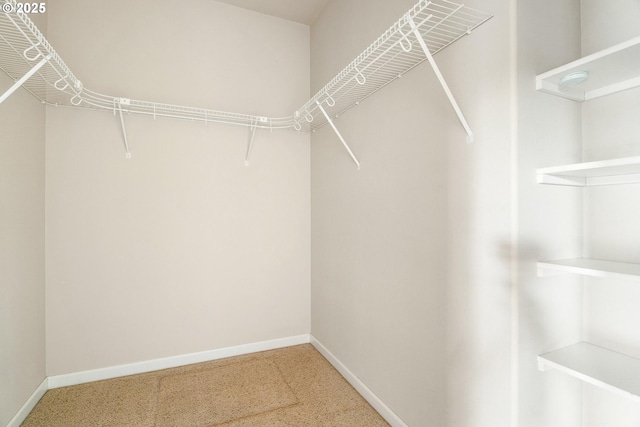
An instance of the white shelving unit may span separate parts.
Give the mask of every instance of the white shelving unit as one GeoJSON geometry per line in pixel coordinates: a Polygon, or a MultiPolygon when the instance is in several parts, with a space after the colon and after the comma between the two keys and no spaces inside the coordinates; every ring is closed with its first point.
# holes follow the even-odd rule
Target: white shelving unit
{"type": "MultiPolygon", "coordinates": [[[[297,131],[314,131],[329,123],[355,162],[359,163],[334,125],[331,121],[425,61],[430,63],[471,141],[472,132],[432,57],[488,20],[492,15],[446,0],[431,1],[419,0],[417,3],[308,101],[291,115],[277,118],[166,104],[100,94],[85,88],[26,14],[20,12],[0,13],[0,69],[17,83],[0,96],[0,103],[21,85],[44,104],[107,110],[119,115],[123,127],[122,113],[187,120],[206,123],[219,123],[245,126],[251,128],[252,142],[255,129],[281,129],[297,131]]],[[[6,5],[9,10],[16,10],[16,0],[0,0],[0,5],[6,5]]]]}
{"type": "Polygon", "coordinates": [[[632,39],[541,74],[536,77],[536,86],[537,90],[581,102],[612,94],[629,89],[640,87],[640,36],[632,39]],[[574,85],[562,83],[563,78],[573,73],[588,72],[588,79],[582,83],[574,85]]]}
{"type": "Polygon", "coordinates": [[[584,342],[583,342],[543,354],[538,356],[538,366],[541,371],[555,369],[589,383],[640,402],[640,360],[629,356],[584,342]]]}
{"type": "MultiPolygon", "coordinates": [[[[572,100],[582,102],[634,88],[640,87],[640,36],[628,41],[577,60],[536,76],[536,88],[540,91],[572,100]]],[[[540,370],[555,369],[587,382],[640,402],[640,360],[589,343],[581,342],[537,357],[540,370]]],[[[584,187],[604,185],[640,183],[640,157],[630,157],[542,168],[537,170],[537,183],[545,184],[584,187]]],[[[584,258],[577,258],[537,262],[538,276],[544,276],[568,273],[599,277],[640,281],[640,264],[635,264],[584,258]]]]}
{"type": "Polygon", "coordinates": [[[630,157],[624,158],[575,164],[537,169],[537,182],[543,184],[574,186],[591,186],[636,183],[640,183],[640,157],[630,157]]]}
{"type": "Polygon", "coordinates": [[[537,263],[538,275],[542,277],[562,273],[570,273],[594,277],[613,278],[619,278],[629,280],[640,281],[640,264],[625,263],[595,259],[579,258],[574,259],[568,259],[548,261],[541,261],[537,263]]]}

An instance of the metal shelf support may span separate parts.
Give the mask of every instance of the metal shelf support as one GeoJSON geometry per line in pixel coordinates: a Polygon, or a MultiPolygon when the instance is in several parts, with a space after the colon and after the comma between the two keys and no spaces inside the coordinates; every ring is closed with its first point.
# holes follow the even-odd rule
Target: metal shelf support
{"type": "Polygon", "coordinates": [[[42,67],[51,59],[51,55],[46,55],[48,56],[44,57],[33,67],[21,78],[14,83],[0,98],[0,104],[2,104],[7,98],[27,81],[31,77],[42,67]]]}
{"type": "Polygon", "coordinates": [[[474,138],[473,133],[469,125],[455,99],[444,78],[430,52],[429,49],[416,24],[411,16],[407,15],[407,19],[416,38],[421,47],[424,52],[427,59],[438,79],[442,87],[458,117],[467,134],[467,143],[472,143],[474,138]]]}
{"type": "Polygon", "coordinates": [[[253,147],[253,144],[257,127],[254,124],[251,128],[251,130],[250,137],[248,145],[247,150],[245,161],[245,166],[249,166],[249,162],[253,147]]]}
{"type": "Polygon", "coordinates": [[[316,103],[322,113],[325,117],[327,121],[330,125],[345,148],[348,152],[352,159],[356,164],[360,171],[360,164],[358,160],[348,145],[335,125],[330,117],[322,106],[320,102],[316,100],[316,103]]]}
{"type": "Polygon", "coordinates": [[[122,129],[125,148],[126,151],[125,158],[130,159],[131,155],[129,148],[127,135],[122,111],[122,104],[129,105],[129,100],[124,98],[120,98],[117,103],[117,107],[119,114],[120,121],[122,129]]]}

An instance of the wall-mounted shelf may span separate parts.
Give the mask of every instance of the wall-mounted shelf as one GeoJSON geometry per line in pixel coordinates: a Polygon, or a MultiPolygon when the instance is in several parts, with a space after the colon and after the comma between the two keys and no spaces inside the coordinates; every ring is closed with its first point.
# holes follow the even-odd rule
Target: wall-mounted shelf
{"type": "MultiPolygon", "coordinates": [[[[345,68],[292,116],[279,118],[231,113],[213,110],[143,101],[100,94],[86,89],[70,70],[26,14],[20,13],[0,13],[0,67],[10,78],[17,80],[29,72],[35,64],[35,60],[51,55],[45,66],[26,82],[22,86],[43,102],[53,105],[77,106],[114,111],[120,104],[124,112],[155,117],[164,117],[203,122],[215,122],[270,129],[315,130],[328,123],[315,102],[322,102],[330,116],[334,117],[343,113],[427,59],[411,29],[410,21],[414,22],[433,56],[493,16],[446,0],[435,2],[421,0],[345,68]]],[[[2,3],[16,4],[14,0],[6,0],[2,3]]]]}
{"type": "Polygon", "coordinates": [[[431,55],[435,55],[488,20],[493,16],[449,1],[428,2],[423,0],[418,3],[393,25],[296,112],[298,118],[312,118],[310,125],[312,130],[322,127],[327,121],[317,107],[316,101],[322,102],[327,101],[326,105],[330,116],[335,117],[347,111],[426,60],[428,60],[412,27],[412,21],[418,30],[431,55]],[[312,117],[306,116],[308,111],[312,117]]]}
{"type": "MultiPolygon", "coordinates": [[[[22,12],[0,13],[0,69],[17,83],[3,94],[0,103],[21,85],[44,104],[107,110],[117,114],[123,113],[188,120],[206,123],[222,123],[249,127],[253,132],[256,128],[313,131],[330,123],[357,164],[357,160],[333,124],[332,119],[342,114],[428,59],[470,138],[471,132],[432,57],[488,20],[492,15],[445,0],[435,2],[420,0],[405,14],[305,104],[291,115],[279,118],[242,114],[144,101],[99,94],[84,87],[29,18],[22,12]]],[[[8,9],[16,10],[16,0],[0,0],[0,4],[7,5],[8,9]]]]}
{"type": "Polygon", "coordinates": [[[640,360],[635,358],[584,342],[583,342],[538,356],[538,366],[541,371],[555,369],[592,384],[640,402],[640,360]]]}
{"type": "Polygon", "coordinates": [[[625,263],[595,259],[579,258],[575,259],[568,259],[548,261],[541,261],[537,263],[538,275],[543,276],[554,275],[560,273],[570,273],[588,276],[599,277],[620,278],[630,280],[640,281],[640,264],[625,263]]]}
{"type": "MultiPolygon", "coordinates": [[[[0,69],[10,78],[17,81],[34,70],[43,58],[48,58],[21,86],[28,91],[41,102],[49,105],[88,108],[116,112],[120,109],[125,113],[143,115],[156,118],[160,117],[189,120],[199,122],[219,123],[276,129],[291,128],[293,124],[292,118],[272,118],[218,111],[214,110],[165,104],[104,95],[87,89],[73,73],[44,36],[26,14],[13,12],[9,13],[0,12],[0,69]]],[[[0,4],[10,4],[13,11],[17,10],[15,0],[0,0],[0,4]]]]}
{"type": "Polygon", "coordinates": [[[632,157],[575,164],[537,169],[537,182],[543,184],[561,185],[570,186],[591,186],[636,183],[640,183],[640,156],[638,157],[632,157]]]}
{"type": "Polygon", "coordinates": [[[536,89],[548,93],[576,101],[582,102],[634,88],[640,87],[640,36],[541,74],[536,77],[536,89]],[[573,85],[562,83],[564,77],[581,72],[588,72],[588,79],[582,83],[573,85]]]}

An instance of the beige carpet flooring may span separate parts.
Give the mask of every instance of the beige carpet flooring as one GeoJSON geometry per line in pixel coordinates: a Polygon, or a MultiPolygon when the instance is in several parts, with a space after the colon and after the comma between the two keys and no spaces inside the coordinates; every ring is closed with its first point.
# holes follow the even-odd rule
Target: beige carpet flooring
{"type": "Polygon", "coordinates": [[[22,427],[207,427],[218,426],[249,427],[253,426],[268,427],[293,426],[371,427],[389,426],[378,414],[310,344],[292,347],[115,379],[50,390],[44,396],[24,422],[22,427]]]}

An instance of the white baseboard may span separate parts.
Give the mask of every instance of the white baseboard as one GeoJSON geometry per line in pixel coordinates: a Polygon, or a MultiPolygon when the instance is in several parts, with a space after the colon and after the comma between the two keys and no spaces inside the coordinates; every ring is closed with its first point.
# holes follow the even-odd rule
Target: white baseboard
{"type": "Polygon", "coordinates": [[[39,401],[42,398],[49,388],[48,385],[48,380],[46,377],[43,381],[31,396],[9,422],[6,427],[19,427],[23,422],[39,401]]]}
{"type": "Polygon", "coordinates": [[[48,377],[48,387],[51,389],[126,376],[209,361],[286,347],[303,344],[310,343],[310,334],[296,336],[236,346],[201,352],[170,357],[123,365],[48,377]]]}
{"type": "Polygon", "coordinates": [[[49,377],[45,379],[33,394],[16,414],[6,427],[19,427],[47,390],[67,386],[143,373],[170,368],[215,360],[302,344],[311,343],[372,406],[393,427],[409,427],[385,403],[313,336],[306,334],[302,335],[201,352],[99,369],[49,377]]]}
{"type": "Polygon", "coordinates": [[[392,427],[408,427],[408,425],[389,408],[385,403],[339,360],[325,347],[318,340],[311,336],[311,343],[338,371],[368,402],[392,427]]]}

